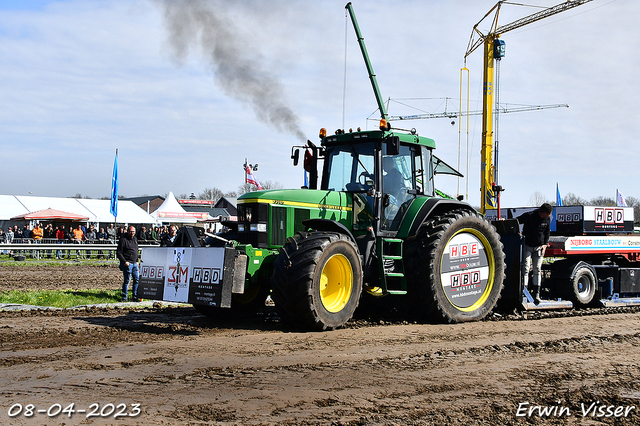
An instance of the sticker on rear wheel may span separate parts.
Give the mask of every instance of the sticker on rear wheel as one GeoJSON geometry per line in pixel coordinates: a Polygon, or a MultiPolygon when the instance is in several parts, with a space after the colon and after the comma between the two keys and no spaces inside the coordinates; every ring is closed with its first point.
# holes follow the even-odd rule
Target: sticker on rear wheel
{"type": "Polygon", "coordinates": [[[457,308],[463,310],[473,310],[483,303],[489,290],[490,264],[484,245],[479,237],[469,232],[459,232],[446,244],[442,258],[440,274],[442,288],[449,301],[457,308]]]}

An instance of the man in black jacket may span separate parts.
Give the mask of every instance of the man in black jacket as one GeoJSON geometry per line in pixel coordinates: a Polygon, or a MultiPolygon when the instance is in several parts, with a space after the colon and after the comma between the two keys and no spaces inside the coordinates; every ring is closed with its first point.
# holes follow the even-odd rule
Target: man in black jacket
{"type": "Polygon", "coordinates": [[[138,244],[136,236],[136,228],[133,226],[129,226],[127,234],[123,235],[118,244],[116,255],[120,262],[119,268],[123,273],[124,280],[122,287],[122,301],[127,302],[128,286],[131,275],[133,278],[133,283],[132,288],[133,296],[132,298],[134,302],[140,301],[137,295],[139,278],[138,259],[138,244]]]}
{"type": "Polygon", "coordinates": [[[164,235],[161,240],[161,244],[160,245],[164,247],[172,247],[175,241],[177,233],[177,228],[174,224],[169,227],[169,233],[164,235]]]}
{"type": "Polygon", "coordinates": [[[523,230],[524,240],[522,269],[523,281],[524,286],[528,288],[528,277],[532,262],[533,262],[532,290],[535,292],[534,297],[536,304],[540,303],[541,267],[545,251],[548,245],[550,233],[550,216],[553,210],[552,206],[548,203],[544,203],[537,209],[533,211],[525,213],[517,217],[518,222],[524,225],[523,230]]]}

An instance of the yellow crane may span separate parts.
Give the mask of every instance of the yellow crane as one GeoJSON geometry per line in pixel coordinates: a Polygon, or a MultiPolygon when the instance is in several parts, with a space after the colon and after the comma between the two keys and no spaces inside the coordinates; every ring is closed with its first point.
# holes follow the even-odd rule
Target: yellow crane
{"type": "Polygon", "coordinates": [[[467,70],[466,65],[466,58],[480,46],[484,44],[483,107],[483,118],[481,164],[481,210],[484,214],[487,208],[498,208],[498,199],[501,188],[498,184],[493,160],[494,150],[493,144],[494,140],[493,128],[494,78],[494,62],[504,56],[505,50],[505,43],[498,37],[507,32],[592,1],[593,0],[568,0],[562,3],[542,10],[502,26],[498,26],[498,20],[500,9],[503,4],[510,4],[505,0],[500,1],[474,26],[464,58],[465,62],[463,70],[467,70]],[[485,34],[479,29],[479,25],[492,13],[494,13],[489,31],[485,34]]]}

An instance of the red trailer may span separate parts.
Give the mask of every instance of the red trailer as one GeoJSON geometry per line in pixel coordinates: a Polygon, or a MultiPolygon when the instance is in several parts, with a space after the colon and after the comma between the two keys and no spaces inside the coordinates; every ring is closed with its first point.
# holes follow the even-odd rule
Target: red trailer
{"type": "MultiPolygon", "coordinates": [[[[522,239],[516,217],[533,208],[501,209],[501,216],[509,219],[493,222],[500,234],[504,245],[507,262],[502,304],[510,306],[517,305],[525,309],[554,309],[595,306],[625,306],[640,305],[640,234],[634,232],[633,207],[573,206],[554,207],[550,241],[545,256],[541,289],[541,303],[535,304],[532,296],[522,284],[521,273],[521,255],[522,239]]],[[[488,212],[488,216],[497,216],[496,212],[488,212]]]]}

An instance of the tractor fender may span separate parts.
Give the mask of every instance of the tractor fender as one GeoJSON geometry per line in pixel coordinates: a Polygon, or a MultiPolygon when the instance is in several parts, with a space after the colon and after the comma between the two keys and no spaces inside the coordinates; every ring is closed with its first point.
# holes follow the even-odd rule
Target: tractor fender
{"type": "Polygon", "coordinates": [[[335,232],[347,235],[355,245],[356,239],[348,228],[344,225],[336,221],[328,219],[316,218],[314,219],[308,219],[303,221],[302,224],[309,229],[321,231],[326,231],[335,232]]]}
{"type": "Polygon", "coordinates": [[[574,279],[579,269],[585,267],[589,269],[597,280],[597,273],[594,267],[590,264],[586,262],[582,261],[581,261],[576,264],[575,265],[571,271],[570,277],[568,278],[573,279],[574,279]]]}
{"type": "Polygon", "coordinates": [[[580,269],[584,267],[588,268],[597,278],[597,273],[594,267],[590,264],[584,261],[580,261],[570,260],[567,259],[554,262],[550,268],[554,277],[554,278],[563,279],[573,280],[580,269]]]}
{"type": "Polygon", "coordinates": [[[362,264],[364,277],[368,278],[377,276],[377,260],[375,243],[376,239],[374,233],[368,233],[361,235],[356,238],[347,227],[340,223],[333,220],[317,218],[315,219],[308,219],[302,222],[304,226],[313,230],[334,232],[346,235],[355,245],[362,264]]]}
{"type": "MultiPolygon", "coordinates": [[[[432,197],[427,200],[421,207],[419,211],[415,214],[413,218],[405,217],[404,220],[409,220],[411,222],[407,235],[403,235],[402,237],[411,237],[417,235],[424,222],[435,215],[441,214],[448,211],[455,210],[468,210],[475,214],[476,210],[469,204],[456,200],[438,198],[432,197]]],[[[403,227],[401,224],[400,228],[402,231],[403,227]]]]}

